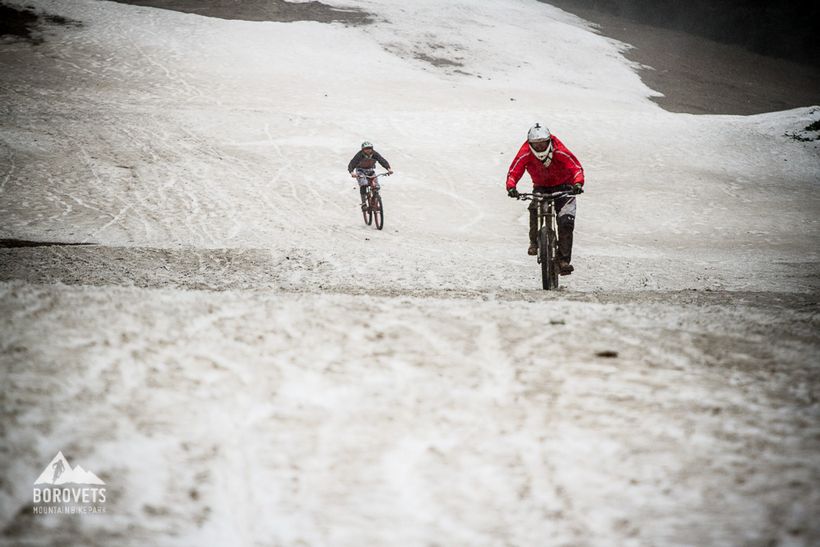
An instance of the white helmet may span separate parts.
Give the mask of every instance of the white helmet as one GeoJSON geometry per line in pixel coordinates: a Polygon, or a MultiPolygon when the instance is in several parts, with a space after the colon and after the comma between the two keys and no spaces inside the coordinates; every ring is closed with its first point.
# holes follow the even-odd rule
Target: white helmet
{"type": "Polygon", "coordinates": [[[546,167],[552,162],[553,149],[553,145],[549,129],[537,123],[528,130],[527,139],[532,152],[546,167]]]}
{"type": "Polygon", "coordinates": [[[529,129],[527,137],[528,141],[531,142],[539,140],[551,140],[551,134],[548,128],[545,127],[537,123],[529,129]]]}

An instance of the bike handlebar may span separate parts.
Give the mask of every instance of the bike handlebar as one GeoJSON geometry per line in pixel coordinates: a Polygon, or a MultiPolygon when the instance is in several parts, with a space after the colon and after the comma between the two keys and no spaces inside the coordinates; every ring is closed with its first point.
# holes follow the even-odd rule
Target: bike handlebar
{"type": "Polygon", "coordinates": [[[386,172],[382,172],[384,173],[377,173],[379,174],[368,175],[363,173],[359,174],[357,172],[356,177],[357,178],[360,176],[364,177],[368,179],[374,179],[378,178],[382,176],[389,176],[394,173],[386,172]]]}
{"type": "Polygon", "coordinates": [[[570,195],[576,195],[569,191],[559,191],[559,192],[544,194],[546,193],[519,193],[517,199],[520,200],[553,200],[570,195]]]}

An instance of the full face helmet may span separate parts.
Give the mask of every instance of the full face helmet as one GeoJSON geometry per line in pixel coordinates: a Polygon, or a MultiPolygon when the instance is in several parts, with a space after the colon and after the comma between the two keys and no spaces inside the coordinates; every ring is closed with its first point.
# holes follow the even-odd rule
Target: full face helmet
{"type": "Polygon", "coordinates": [[[553,145],[549,129],[537,123],[529,129],[527,139],[532,152],[546,167],[552,162],[553,149],[553,145]]]}

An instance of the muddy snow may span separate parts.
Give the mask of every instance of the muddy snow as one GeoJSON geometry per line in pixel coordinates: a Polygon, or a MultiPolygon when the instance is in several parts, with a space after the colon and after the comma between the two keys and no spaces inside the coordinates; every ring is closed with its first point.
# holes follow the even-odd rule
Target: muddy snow
{"type": "Polygon", "coordinates": [[[817,106],[747,117],[674,114],[661,110],[622,53],[626,45],[595,33],[585,21],[542,3],[512,0],[402,3],[388,0],[325,2],[372,16],[372,24],[238,21],[113,2],[36,0],[24,4],[81,24],[45,27],[41,44],[6,39],[1,45],[0,109],[0,440],[0,540],[3,544],[174,545],[808,545],[820,542],[820,372],[818,322],[820,141],[789,138],[820,118],[817,106]],[[541,292],[538,265],[527,254],[526,206],[504,196],[508,164],[535,120],[546,123],[585,164],[588,190],[579,200],[572,274],[559,291],[541,292]],[[105,514],[40,515],[33,512],[32,485],[59,451],[106,483],[105,514]],[[397,171],[383,183],[385,229],[364,226],[346,166],[362,140],[371,140],[397,171]]]}

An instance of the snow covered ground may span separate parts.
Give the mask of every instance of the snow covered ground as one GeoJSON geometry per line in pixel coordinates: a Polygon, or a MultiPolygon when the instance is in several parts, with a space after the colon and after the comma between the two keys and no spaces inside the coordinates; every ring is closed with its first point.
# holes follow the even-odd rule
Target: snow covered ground
{"type": "Polygon", "coordinates": [[[819,117],[813,108],[750,117],[673,115],[655,106],[618,44],[595,33],[581,19],[535,1],[349,1],[377,19],[371,26],[233,21],[95,0],[25,2],[84,24],[51,31],[44,45],[0,44],[0,101],[0,237],[96,245],[0,249],[0,531],[6,544],[193,545],[663,545],[811,544],[820,541],[820,374],[818,302],[819,145],[786,137],[819,117]],[[537,265],[526,253],[526,209],[502,191],[506,170],[531,123],[544,121],[582,159],[588,190],[579,200],[573,274],[558,293],[540,292],[537,265]],[[110,497],[105,515],[32,516],[31,485],[58,450],[106,482],[110,497]],[[362,224],[346,162],[367,138],[397,169],[384,184],[386,227],[380,233],[362,224]]]}

